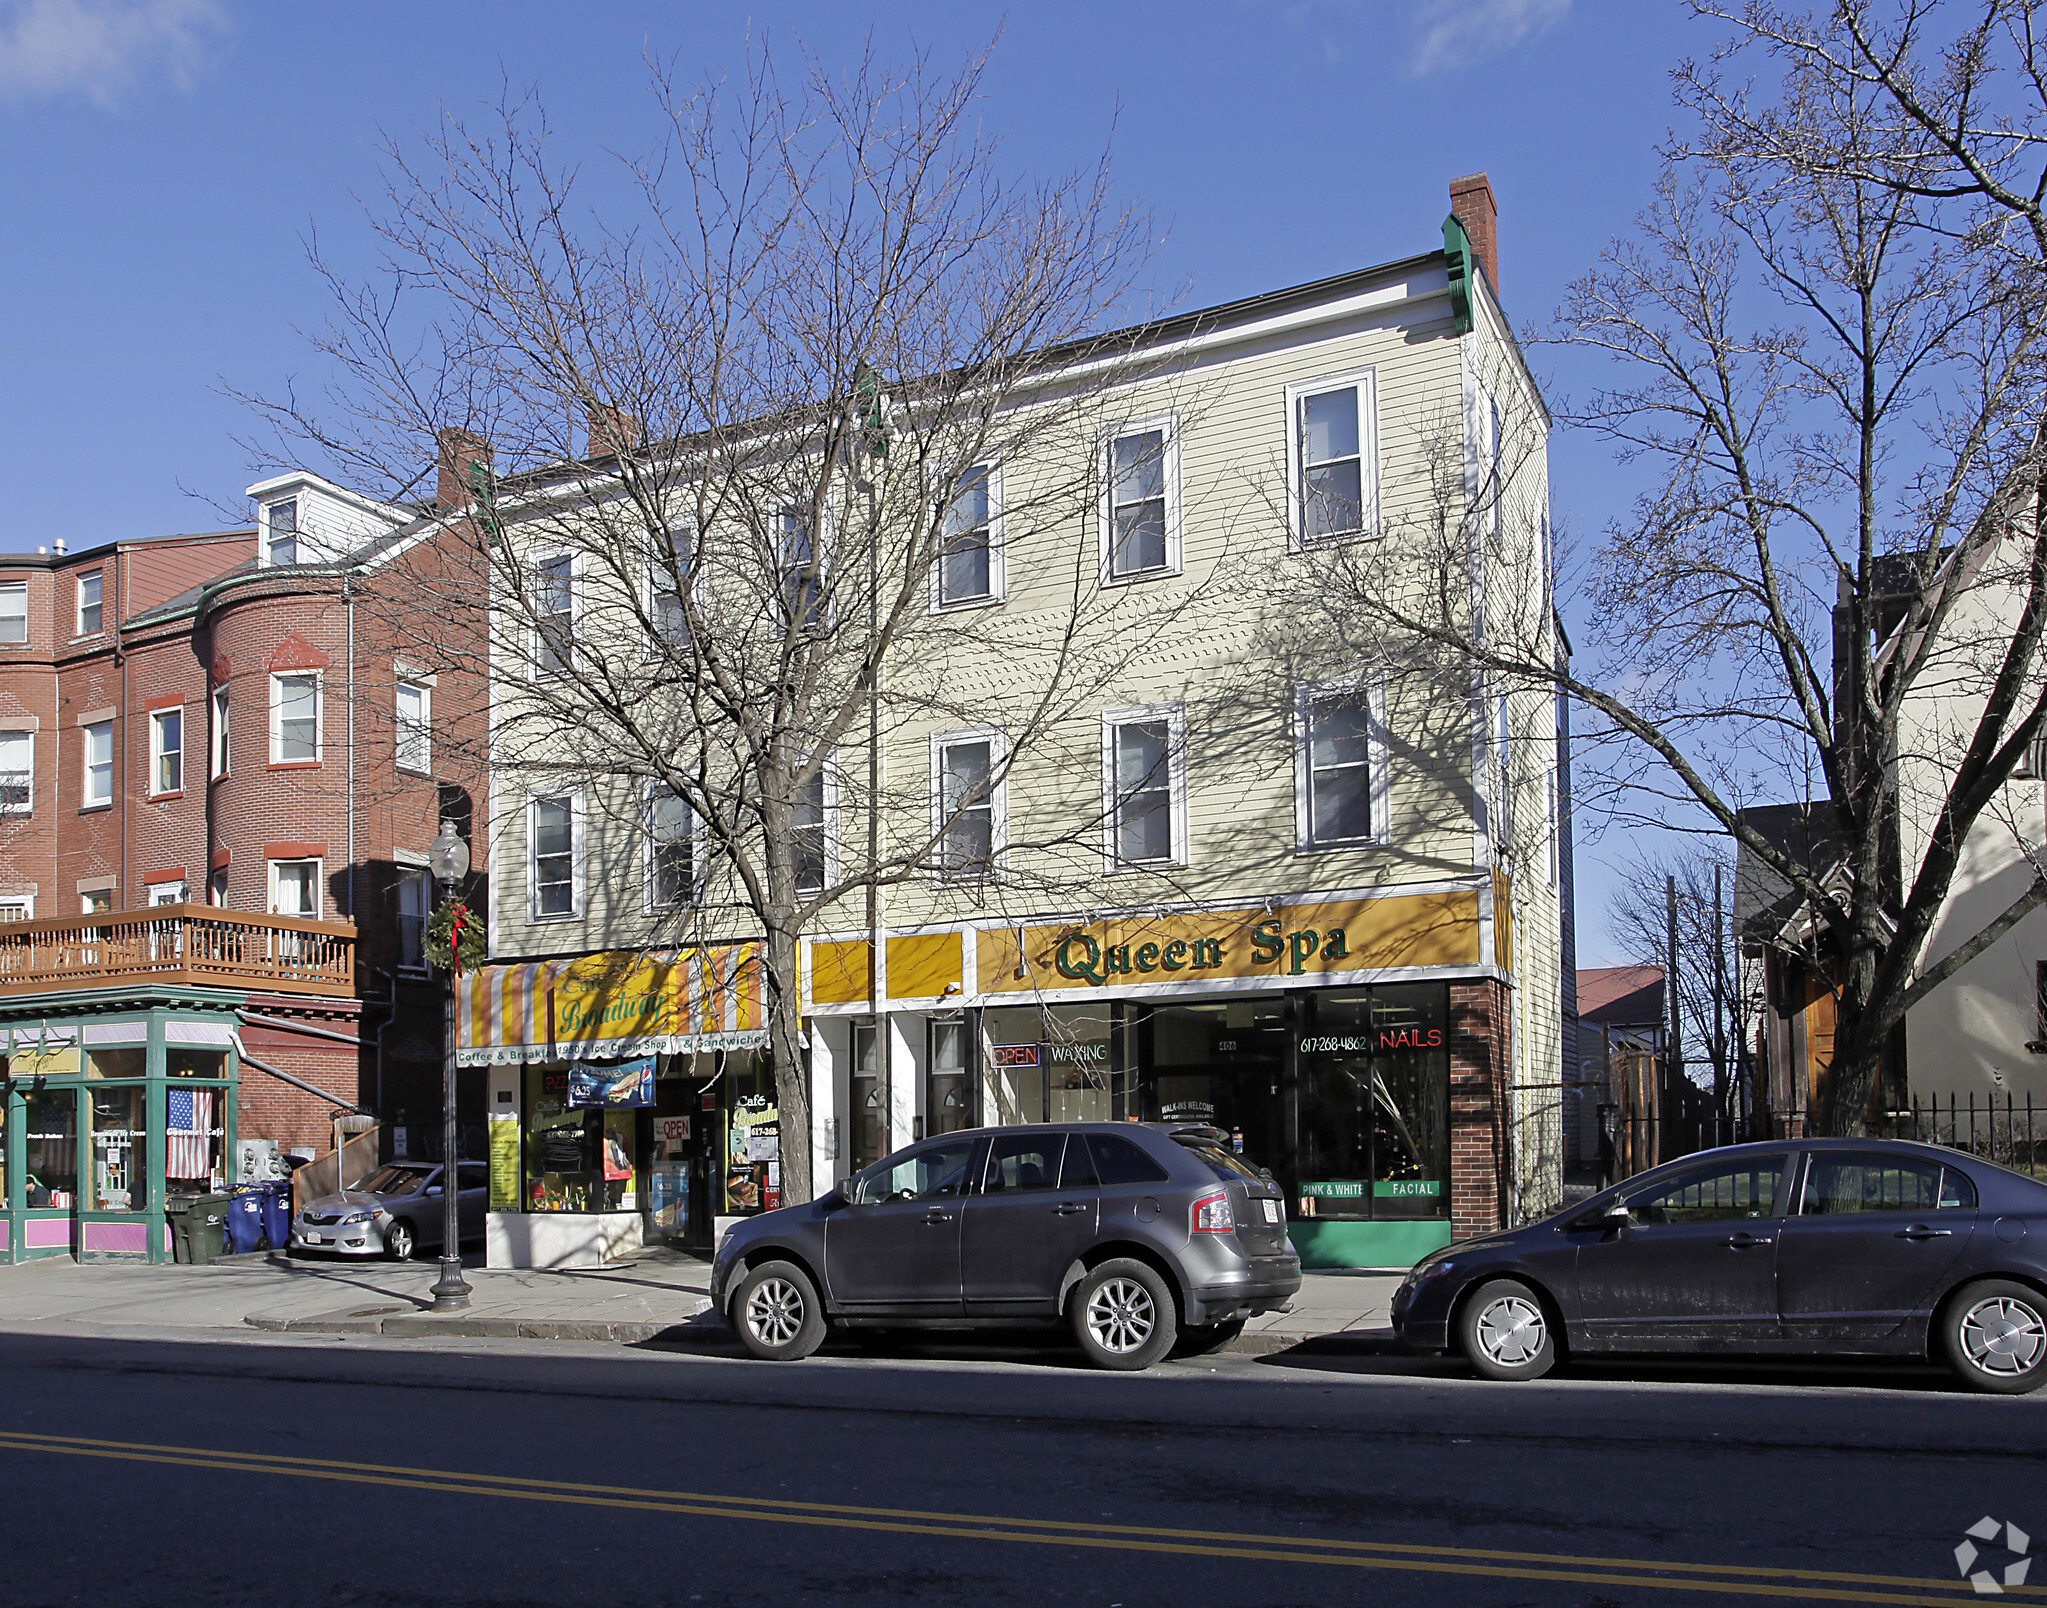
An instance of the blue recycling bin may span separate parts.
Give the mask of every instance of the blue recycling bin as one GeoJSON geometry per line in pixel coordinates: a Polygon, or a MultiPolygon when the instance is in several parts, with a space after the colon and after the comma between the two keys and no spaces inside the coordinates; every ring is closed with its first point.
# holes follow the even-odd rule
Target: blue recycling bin
{"type": "Polygon", "coordinates": [[[236,1186],[231,1194],[227,1216],[229,1246],[232,1254],[241,1254],[259,1250],[265,1236],[263,1185],[236,1186]]]}
{"type": "Polygon", "coordinates": [[[262,1191],[262,1208],[261,1215],[264,1233],[270,1249],[281,1252],[288,1249],[290,1240],[292,1186],[289,1179],[267,1181],[259,1186],[262,1191]]]}

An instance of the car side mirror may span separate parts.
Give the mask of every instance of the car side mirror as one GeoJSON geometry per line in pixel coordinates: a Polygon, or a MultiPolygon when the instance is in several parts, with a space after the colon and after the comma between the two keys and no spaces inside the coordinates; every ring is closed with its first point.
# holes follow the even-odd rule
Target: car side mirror
{"type": "Polygon", "coordinates": [[[1581,1217],[1571,1225],[1575,1231],[1607,1231],[1625,1227],[1629,1220],[1629,1210],[1624,1204],[1614,1203],[1600,1210],[1581,1217]]]}
{"type": "Polygon", "coordinates": [[[819,1198],[818,1204],[822,1210],[831,1211],[842,1209],[850,1204],[850,1200],[841,1188],[835,1186],[819,1198]]]}
{"type": "Polygon", "coordinates": [[[439,1195],[443,1193],[442,1186],[438,1184],[432,1184],[427,1187],[424,1193],[431,1196],[439,1195]]]}

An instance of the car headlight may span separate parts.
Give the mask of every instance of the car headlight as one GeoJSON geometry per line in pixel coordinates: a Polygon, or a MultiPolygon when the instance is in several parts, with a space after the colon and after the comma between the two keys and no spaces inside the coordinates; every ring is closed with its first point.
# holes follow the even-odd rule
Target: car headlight
{"type": "Polygon", "coordinates": [[[1408,1284],[1417,1285],[1437,1276],[1451,1271],[1455,1264],[1453,1260],[1446,1259],[1422,1265],[1412,1270],[1408,1276],[1408,1284]]]}
{"type": "Polygon", "coordinates": [[[373,1210],[363,1210],[344,1215],[340,1220],[341,1224],[346,1225],[369,1221],[376,1217],[377,1213],[373,1210]]]}

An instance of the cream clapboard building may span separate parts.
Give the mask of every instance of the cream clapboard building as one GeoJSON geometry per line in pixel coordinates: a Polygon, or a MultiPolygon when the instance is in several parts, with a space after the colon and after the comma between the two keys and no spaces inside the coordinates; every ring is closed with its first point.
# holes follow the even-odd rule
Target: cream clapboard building
{"type": "MultiPolygon", "coordinates": [[[[1148,326],[1130,337],[1093,429],[1045,455],[1092,459],[1101,494],[1087,516],[1039,526],[1026,517],[1036,477],[1069,475],[1073,462],[992,462],[962,488],[963,555],[933,579],[931,609],[989,621],[1054,606],[1078,564],[1099,570],[1099,628],[1149,612],[1157,633],[1086,706],[1062,710],[1015,753],[1008,713],[1032,692],[1014,663],[962,633],[943,665],[892,663],[884,676],[943,676],[965,718],[890,728],[881,756],[896,814],[877,830],[914,836],[995,771],[1002,785],[952,822],[962,854],[994,874],[905,881],[833,908],[800,946],[812,1118],[808,1133],[782,1132],[764,1047],[760,945],[709,864],[680,871],[689,823],[612,807],[601,787],[500,763],[490,797],[491,963],[463,995],[462,1060],[490,1067],[494,1261],[574,1261],[654,1237],[707,1246],[720,1219],[777,1205],[787,1147],[808,1145],[819,1188],[906,1144],[982,1123],[1168,1118],[1214,1122],[1288,1187],[1294,1237],[1311,1266],[1399,1266],[1458,1236],[1541,1211],[1560,1197],[1561,965],[1557,706],[1550,696],[1452,680],[1375,647],[1332,653],[1310,602],[1328,552],[1408,551],[1421,584],[1446,552],[1481,628],[1551,630],[1544,407],[1498,305],[1492,191],[1481,178],[1458,182],[1442,249],[1148,326]],[[610,1069],[652,1056],[640,1106],[589,1104],[610,1069]]],[[[826,780],[810,820],[826,863],[868,825],[826,780]]],[[[500,709],[517,704],[530,669],[510,655],[496,667],[500,709]]]]}

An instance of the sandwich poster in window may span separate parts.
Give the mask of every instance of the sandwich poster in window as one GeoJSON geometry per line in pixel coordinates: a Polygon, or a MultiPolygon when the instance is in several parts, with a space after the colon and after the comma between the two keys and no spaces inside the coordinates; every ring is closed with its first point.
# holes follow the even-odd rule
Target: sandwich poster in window
{"type": "Polygon", "coordinates": [[[655,1058],[650,1056],[608,1066],[573,1061],[568,1064],[567,1090],[569,1107],[582,1109],[644,1107],[654,1104],[655,1058]]]}

